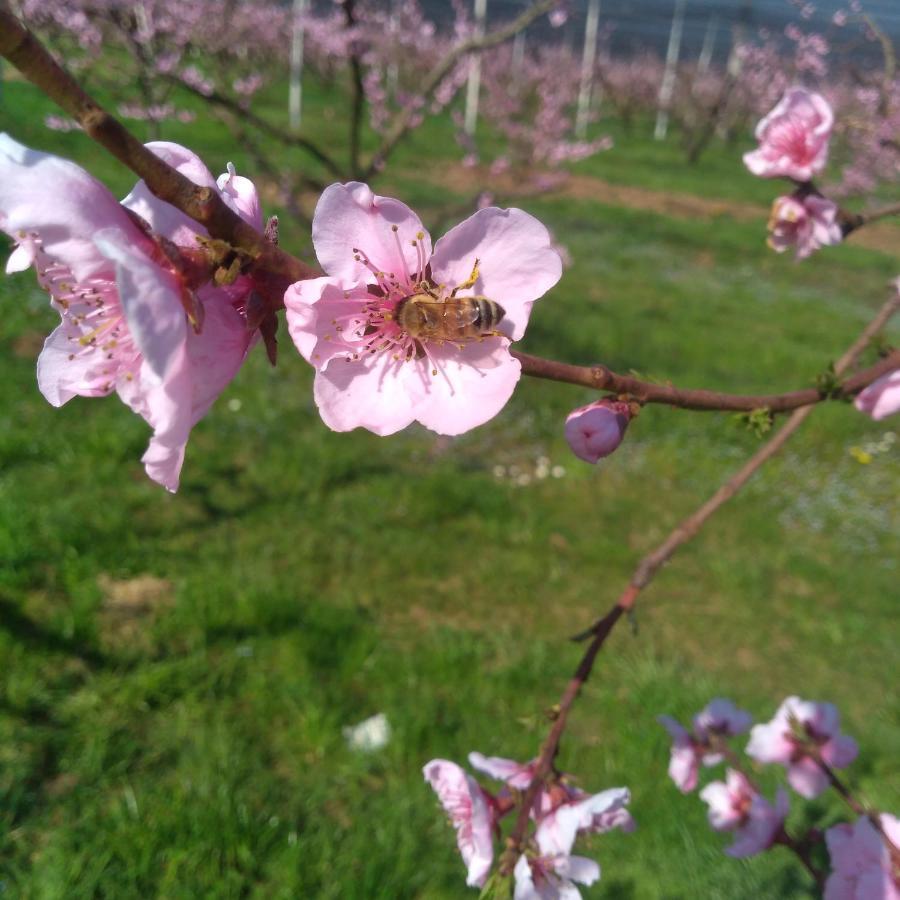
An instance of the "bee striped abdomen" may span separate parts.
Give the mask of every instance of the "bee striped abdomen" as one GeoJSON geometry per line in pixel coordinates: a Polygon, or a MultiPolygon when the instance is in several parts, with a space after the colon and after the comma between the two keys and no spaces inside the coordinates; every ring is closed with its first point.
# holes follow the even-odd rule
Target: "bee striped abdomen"
{"type": "Polygon", "coordinates": [[[451,297],[443,301],[426,294],[418,294],[401,300],[395,311],[395,318],[400,328],[412,337],[427,340],[431,339],[452,341],[471,340],[494,334],[505,313],[504,309],[494,301],[482,296],[466,297],[451,297]]]}

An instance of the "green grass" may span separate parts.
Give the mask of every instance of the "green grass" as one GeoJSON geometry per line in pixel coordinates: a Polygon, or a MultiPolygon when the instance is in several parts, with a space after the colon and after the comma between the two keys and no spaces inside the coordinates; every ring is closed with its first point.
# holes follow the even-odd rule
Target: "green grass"
{"type": "MultiPolygon", "coordinates": [[[[326,431],[311,399],[311,372],[283,339],[279,367],[272,371],[259,350],[191,437],[180,493],[172,497],[146,480],[139,463],[148,429],[114,399],[48,407],[34,385],[34,358],[54,317],[29,274],[1,281],[0,414],[0,894],[31,898],[143,897],[442,898],[470,896],[448,827],[419,771],[434,756],[462,761],[469,749],[527,759],[547,728],[544,712],[558,697],[580,654],[565,638],[611,605],[638,559],[757,447],[759,440],[728,416],[649,408],[633,423],[621,451],[594,470],[571,458],[560,434],[564,414],[591,394],[568,386],[526,380],[499,418],[463,438],[445,441],[415,427],[390,439],[326,431]],[[367,756],[346,747],[341,728],[384,711],[395,730],[387,749],[367,756]],[[493,471],[531,473],[544,455],[566,475],[521,485],[493,471]]],[[[574,713],[559,762],[590,789],[628,784],[640,830],[598,838],[588,848],[603,864],[604,878],[586,897],[744,900],[811,896],[807,879],[784,853],[738,862],[725,858],[696,797],[680,795],[667,778],[668,743],[654,716],[665,711],[685,719],[715,695],[729,696],[765,720],[787,693],[834,701],[863,749],[848,778],[872,801],[895,811],[900,797],[898,705],[888,675],[896,650],[898,443],[860,466],[849,449],[882,441],[893,424],[873,424],[842,403],[820,408],[790,445],[654,582],[638,609],[638,630],[615,633],[574,713]]],[[[548,195],[526,206],[551,226],[575,258],[557,290],[537,305],[523,349],[576,362],[598,361],[682,384],[748,391],[807,385],[842,351],[882,301],[897,260],[852,246],[835,248],[800,266],[766,251],[758,222],[689,221],[548,195]]],[[[636,139],[591,163],[592,174],[646,187],[701,191],[710,196],[760,200],[759,182],[745,189],[738,157],[715,147],[708,167],[689,171],[673,149],[636,139]]],[[[24,84],[8,83],[0,125],[31,145],[74,156],[121,194],[131,179],[80,135],[47,133],[38,120],[51,107],[24,84]]],[[[460,198],[435,189],[412,163],[451,157],[439,123],[417,134],[383,182],[433,221],[460,198]]],[[[229,157],[251,172],[216,124],[205,120],[163,136],[191,143],[219,172],[229,157]]],[[[831,824],[842,810],[829,798],[793,811],[790,824],[831,824]]],[[[321,93],[307,106],[316,128],[337,135],[323,109],[342,100],[321,93]]]]}

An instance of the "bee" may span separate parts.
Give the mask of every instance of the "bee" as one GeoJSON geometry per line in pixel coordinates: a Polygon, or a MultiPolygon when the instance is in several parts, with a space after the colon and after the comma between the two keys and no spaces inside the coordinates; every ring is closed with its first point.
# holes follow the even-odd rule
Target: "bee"
{"type": "Polygon", "coordinates": [[[489,336],[499,335],[497,327],[505,315],[505,310],[498,303],[483,296],[450,297],[442,300],[428,293],[416,293],[400,301],[393,313],[396,324],[413,339],[457,342],[474,340],[489,336]]]}

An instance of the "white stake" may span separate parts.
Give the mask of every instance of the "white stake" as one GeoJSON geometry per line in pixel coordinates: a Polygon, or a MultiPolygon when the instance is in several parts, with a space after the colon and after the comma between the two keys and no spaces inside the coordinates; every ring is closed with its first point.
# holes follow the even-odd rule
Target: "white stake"
{"type": "Polygon", "coordinates": [[[524,29],[515,35],[512,52],[512,67],[514,71],[519,71],[523,65],[526,43],[526,32],[524,29]]]}
{"type": "MultiPolygon", "coordinates": [[[[464,124],[464,129],[467,135],[474,136],[477,122],[480,86],[481,60],[480,53],[476,53],[470,60],[467,88],[464,124]]],[[[484,28],[486,16],[487,0],[474,0],[475,32],[477,38],[484,36],[484,28]]]]}
{"type": "Polygon", "coordinates": [[[579,91],[576,116],[575,131],[576,137],[583,139],[586,133],[590,109],[594,78],[594,65],[595,59],[600,6],[600,0],[589,0],[586,22],[579,91]]]}
{"type": "Polygon", "coordinates": [[[704,74],[709,70],[715,45],[718,27],[718,18],[715,14],[710,17],[704,37],[704,40],[698,60],[698,71],[704,74]]]}
{"type": "Polygon", "coordinates": [[[303,16],[307,10],[309,0],[293,0],[293,14],[289,78],[289,125],[291,129],[299,129],[301,121],[302,101],[302,75],[304,48],[304,25],[303,16]]]}
{"type": "Polygon", "coordinates": [[[675,0],[675,4],[668,46],[664,73],[658,97],[658,109],[654,132],[654,139],[659,140],[664,139],[667,132],[669,117],[669,109],[674,91],[684,20],[686,0],[675,0]]]}

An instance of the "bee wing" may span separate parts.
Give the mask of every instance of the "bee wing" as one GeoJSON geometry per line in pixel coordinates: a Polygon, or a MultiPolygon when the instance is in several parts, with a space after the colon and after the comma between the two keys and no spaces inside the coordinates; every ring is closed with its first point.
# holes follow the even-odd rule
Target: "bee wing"
{"type": "Polygon", "coordinates": [[[443,318],[452,317],[455,325],[461,327],[476,322],[480,316],[480,310],[477,304],[466,302],[469,298],[456,298],[445,301],[436,301],[432,304],[422,304],[434,307],[434,311],[443,318]]]}

